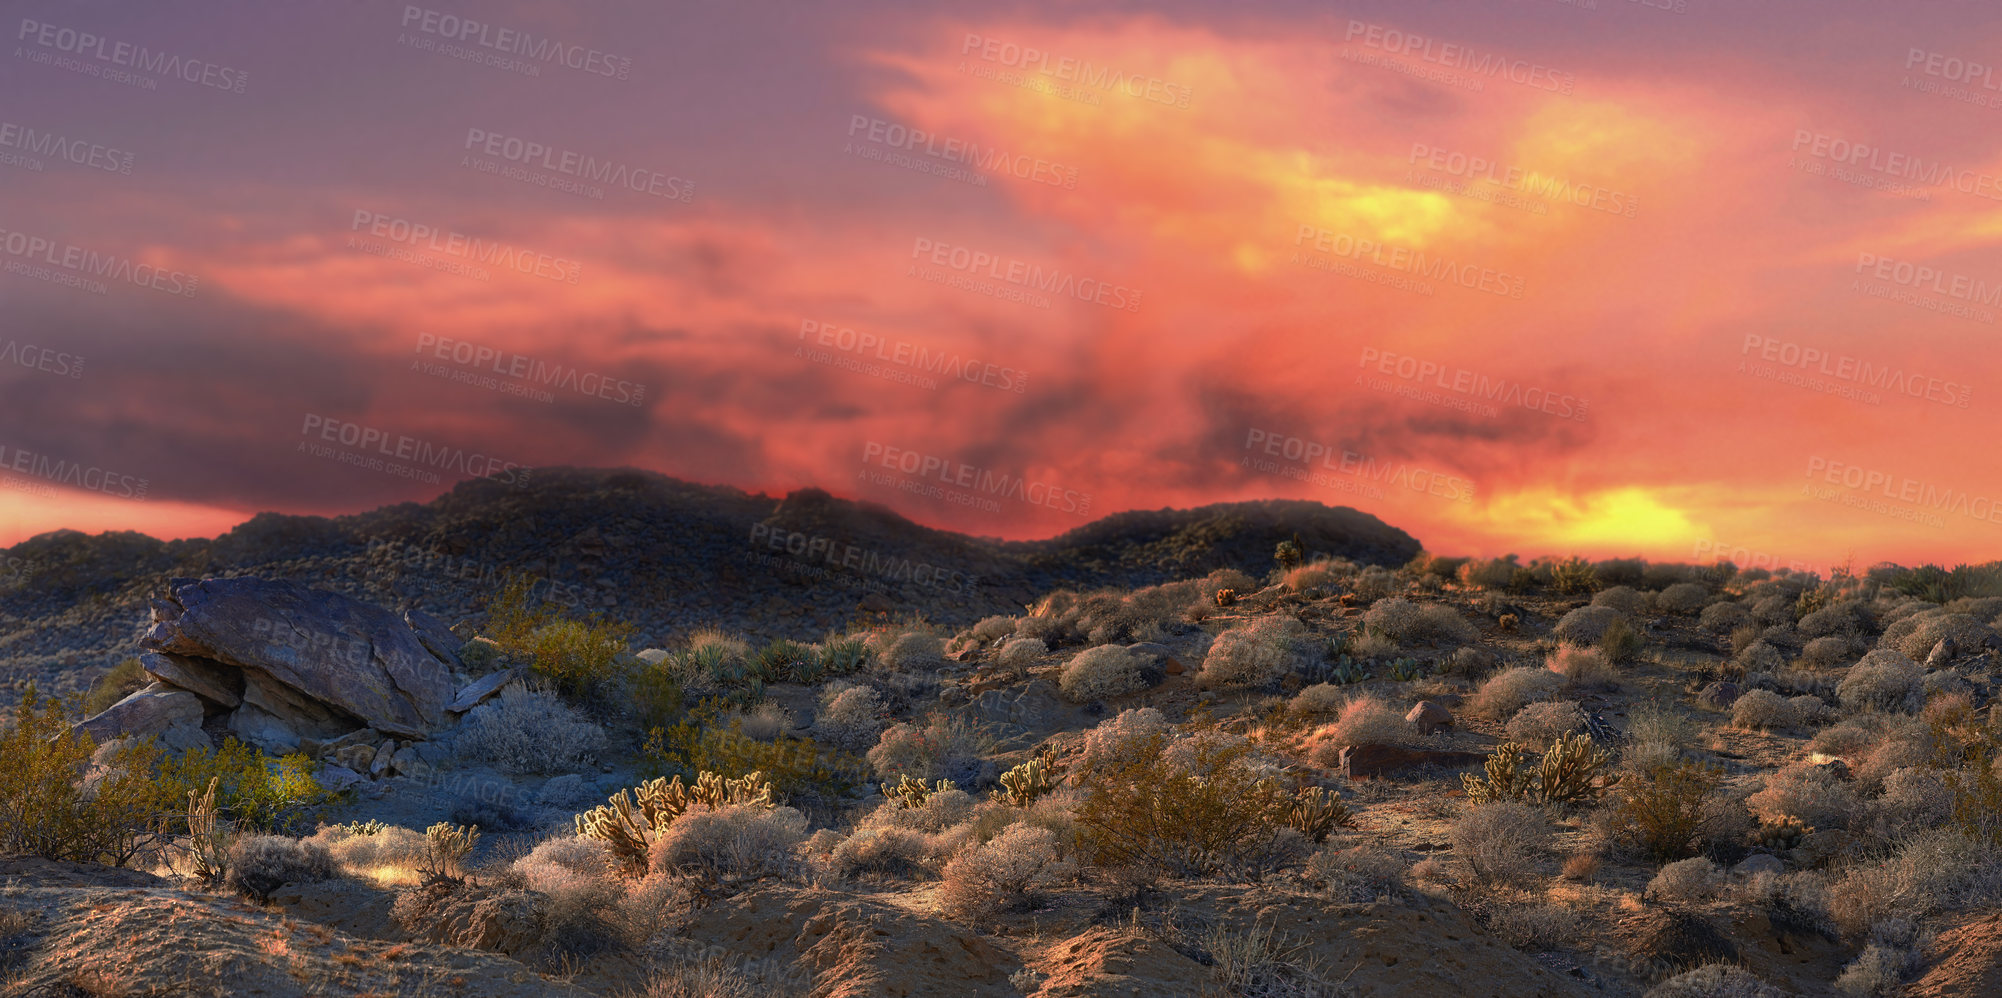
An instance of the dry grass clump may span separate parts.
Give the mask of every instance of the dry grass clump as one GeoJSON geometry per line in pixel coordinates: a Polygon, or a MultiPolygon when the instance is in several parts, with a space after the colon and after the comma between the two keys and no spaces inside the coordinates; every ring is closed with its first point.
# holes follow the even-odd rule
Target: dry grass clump
{"type": "Polygon", "coordinates": [[[946,853],[939,836],[897,826],[862,827],[833,847],[826,860],[826,872],[841,880],[870,874],[900,880],[930,875],[944,862],[946,853]]]}
{"type": "Polygon", "coordinates": [[[416,870],[429,853],[425,834],[404,827],[372,825],[365,828],[346,825],[323,825],[308,840],[326,848],[336,864],[348,875],[388,882],[412,882],[416,877],[416,870]]]}
{"type": "Polygon", "coordinates": [[[1858,863],[1828,888],[1830,915],[1843,930],[1854,935],[1894,918],[1917,922],[1948,913],[1993,908],[2002,904],[2002,852],[1994,845],[1969,838],[1953,830],[1932,830],[1907,841],[1892,857],[1880,863],[1858,863]]]}
{"type": "Polygon", "coordinates": [[[774,808],[756,804],[735,804],[713,809],[696,809],[682,815],[663,829],[650,850],[649,869],[654,872],[698,872],[713,878],[725,876],[744,877],[784,874],[795,867],[793,851],[806,836],[806,818],[790,806],[774,808]]]}
{"type": "Polygon", "coordinates": [[[1882,842],[1897,843],[1927,830],[1945,826],[1953,817],[1955,795],[1944,778],[1938,772],[1928,768],[1909,767],[1893,770],[1882,779],[1882,795],[1870,803],[1869,831],[1872,837],[1882,842]]]}
{"type": "Polygon", "coordinates": [[[552,895],[573,889],[581,882],[595,880],[610,883],[616,872],[615,861],[607,843],[600,839],[570,834],[551,837],[539,843],[526,855],[514,861],[510,866],[528,889],[552,895]]]}
{"type": "Polygon", "coordinates": [[[1370,661],[1379,661],[1396,657],[1401,653],[1402,648],[1397,641],[1375,629],[1365,627],[1349,633],[1343,644],[1343,651],[1354,658],[1370,661]]]}
{"type": "Polygon", "coordinates": [[[1299,566],[1286,571],[1282,582],[1294,592],[1304,592],[1316,590],[1328,590],[1335,586],[1338,578],[1336,569],[1331,562],[1318,561],[1299,566]]]}
{"type": "Polygon", "coordinates": [[[1590,605],[1609,607],[1623,614],[1631,615],[1640,613],[1649,604],[1646,595],[1627,585],[1616,585],[1595,593],[1590,605]]]}
{"type": "Polygon", "coordinates": [[[816,739],[846,751],[861,751],[875,744],[884,726],[884,710],[880,694],[874,688],[837,681],[822,690],[820,708],[814,723],[816,739]]]}
{"type": "Polygon", "coordinates": [[[1715,633],[1729,633],[1746,621],[1749,614],[1744,606],[1727,600],[1712,603],[1702,609],[1699,615],[1699,624],[1703,629],[1715,633]]]}
{"type": "Polygon", "coordinates": [[[1338,903],[1369,903],[1382,897],[1400,895],[1405,887],[1408,867],[1405,856],[1376,842],[1365,842],[1344,848],[1331,845],[1322,848],[1309,857],[1302,872],[1304,879],[1317,886],[1338,903]]]}
{"type": "Polygon", "coordinates": [[[1489,929],[1510,946],[1528,952],[1541,952],[1563,947],[1577,938],[1581,916],[1565,904],[1545,902],[1501,903],[1489,911],[1485,919],[1489,929]]]}
{"type": "Polygon", "coordinates": [[[1453,823],[1450,834],[1455,856],[1466,861],[1476,882],[1484,884],[1526,885],[1538,880],[1538,862],[1546,851],[1552,832],[1549,816],[1539,807],[1522,802],[1498,801],[1470,808],[1453,823]]]}
{"type": "Polygon", "coordinates": [[[1557,646],[1548,659],[1546,664],[1549,671],[1562,678],[1564,687],[1571,690],[1614,690],[1620,687],[1619,674],[1604,650],[1565,643],[1557,646]]]}
{"type": "Polygon", "coordinates": [[[1879,648],[1868,653],[1850,669],[1837,687],[1837,694],[1845,708],[1856,711],[1877,710],[1910,713],[1922,707],[1924,668],[1910,657],[1889,648],[1879,648]]]}
{"type": "Polygon", "coordinates": [[[928,628],[913,626],[906,628],[896,628],[872,633],[868,643],[876,653],[875,663],[881,672],[929,672],[946,664],[943,645],[938,635],[928,628]]]}
{"type": "Polygon", "coordinates": [[[1547,669],[1529,666],[1508,669],[1491,677],[1480,686],[1468,703],[1472,713],[1499,721],[1512,717],[1530,702],[1547,698],[1564,684],[1564,677],[1547,669]]]}
{"type": "Polygon", "coordinates": [[[1808,639],[1796,663],[1803,668],[1815,670],[1825,670],[1839,667],[1851,658],[1854,645],[1851,639],[1842,636],[1828,635],[1808,639]]]}
{"type": "Polygon", "coordinates": [[[1230,629],[1217,636],[1205,657],[1199,677],[1205,686],[1211,688],[1249,688],[1263,686],[1305,666],[1310,633],[1298,619],[1285,616],[1261,617],[1247,625],[1230,629]]]}
{"type": "Polygon", "coordinates": [[[1456,577],[1464,584],[1490,590],[1510,588],[1515,581],[1516,573],[1522,569],[1515,554],[1500,558],[1490,559],[1473,559],[1460,566],[1456,577]]]}
{"type": "Polygon", "coordinates": [[[1671,707],[1650,701],[1630,710],[1627,734],[1627,745],[1622,754],[1622,762],[1631,772],[1644,773],[1661,766],[1672,766],[1680,762],[1695,733],[1693,726],[1683,714],[1671,707]]]}
{"type": "Polygon", "coordinates": [[[1142,670],[1149,662],[1122,646],[1108,644],[1089,648],[1077,654],[1063,668],[1059,685],[1064,695],[1073,702],[1084,703],[1113,698],[1146,689],[1149,684],[1142,670]]]}
{"type": "Polygon", "coordinates": [[[1796,728],[1811,722],[1819,716],[1822,704],[1819,699],[1811,696],[1800,698],[1812,702],[1812,706],[1797,704],[1793,700],[1766,689],[1752,689],[1744,692],[1732,706],[1732,723],[1735,727],[1760,730],[1796,728]]]}
{"type": "Polygon", "coordinates": [[[1441,603],[1417,603],[1397,596],[1377,601],[1364,615],[1365,625],[1400,643],[1468,644],[1478,640],[1479,632],[1452,607],[1441,603]]]}
{"type": "Polygon", "coordinates": [[[1553,629],[1553,633],[1561,640],[1581,645],[1596,645],[1601,641],[1607,628],[1616,620],[1621,619],[1621,612],[1609,606],[1589,605],[1571,610],[1560,619],[1553,629]]]}
{"type": "Polygon", "coordinates": [[[1015,823],[987,842],[973,844],[960,851],[944,867],[938,896],[941,909],[950,917],[968,921],[983,920],[1005,912],[1022,911],[1035,907],[1042,893],[1075,875],[1075,863],[1057,858],[1057,836],[1049,829],[1015,823]]]}
{"type": "Polygon", "coordinates": [[[1581,705],[1574,701],[1545,701],[1529,704],[1516,713],[1507,723],[1505,730],[1508,740],[1543,749],[1564,735],[1585,730],[1588,718],[1581,705]]]}
{"type": "Polygon", "coordinates": [[[1158,736],[1168,740],[1173,740],[1173,728],[1159,708],[1130,708],[1104,721],[1085,733],[1082,746],[1073,764],[1078,771],[1087,772],[1110,764],[1124,755],[1131,743],[1158,736]]]}

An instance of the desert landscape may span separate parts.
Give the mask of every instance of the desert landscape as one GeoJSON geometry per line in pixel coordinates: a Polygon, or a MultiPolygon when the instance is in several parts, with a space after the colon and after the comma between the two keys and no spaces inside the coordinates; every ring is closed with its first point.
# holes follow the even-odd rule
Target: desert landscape
{"type": "Polygon", "coordinates": [[[1858,567],[1829,574],[1626,559],[1442,557],[1368,514],[1305,502],[1246,503],[1109,518],[1046,542],[998,544],[922,528],[885,509],[810,492],[772,499],[634,472],[567,470],[528,495],[471,482],[428,505],[333,519],[263,517],[210,543],[47,534],[5,553],[24,568],[0,596],[11,708],[0,769],[0,992],[9,996],[292,995],[1318,995],[1975,996],[2002,989],[2002,774],[1993,708],[2002,582],[1996,567],[1858,567]],[[816,537],[885,553],[879,570],[813,573],[816,537]],[[745,568],[649,589],[670,549],[745,568]],[[978,580],[957,593],[907,566],[932,564],[978,580]]]}

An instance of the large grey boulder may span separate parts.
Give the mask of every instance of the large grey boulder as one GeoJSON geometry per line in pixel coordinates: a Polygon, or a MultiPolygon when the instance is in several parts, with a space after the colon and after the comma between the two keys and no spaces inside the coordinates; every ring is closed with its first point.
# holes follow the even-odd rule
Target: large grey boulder
{"type": "Polygon", "coordinates": [[[405,611],[403,618],[424,647],[447,664],[456,668],[463,665],[457,652],[465,642],[451,631],[442,621],[420,609],[414,607],[405,611]]]}
{"type": "MultiPolygon", "coordinates": [[[[387,610],[338,594],[319,591],[287,580],[238,579],[174,580],[168,600],[154,606],[155,619],[141,643],[153,652],[203,659],[244,670],[246,703],[287,723],[295,737],[329,725],[329,717],[351,729],[364,724],[391,735],[422,737],[445,720],[445,708],[455,693],[450,667],[425,646],[411,626],[387,610]],[[253,683],[259,689],[259,703],[249,699],[253,683]]],[[[263,721],[260,714],[251,714],[246,723],[263,721]]]]}
{"type": "Polygon", "coordinates": [[[169,685],[195,694],[204,700],[224,708],[235,708],[242,702],[244,679],[241,671],[203,659],[163,652],[147,652],[139,656],[140,663],[148,674],[169,685]]]}
{"type": "Polygon", "coordinates": [[[178,727],[199,727],[204,717],[203,703],[194,694],[156,682],[131,694],[97,714],[79,723],[78,728],[99,743],[127,737],[163,737],[172,729],[178,727]]]}

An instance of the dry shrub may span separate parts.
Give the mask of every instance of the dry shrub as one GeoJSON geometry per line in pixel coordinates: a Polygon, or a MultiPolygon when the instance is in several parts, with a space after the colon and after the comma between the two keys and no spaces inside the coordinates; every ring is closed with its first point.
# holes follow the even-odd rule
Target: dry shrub
{"type": "Polygon", "coordinates": [[[1738,728],[1759,729],[1791,728],[1798,726],[1799,721],[1795,707],[1790,700],[1769,690],[1753,689],[1744,692],[1732,706],[1732,724],[1738,728]]]}
{"type": "Polygon", "coordinates": [[[1612,842],[1656,860],[1676,860],[1694,852],[1708,822],[1707,801],[1721,778],[1718,772],[1688,764],[1660,766],[1648,772],[1631,774],[1622,781],[1614,805],[1606,810],[1606,827],[1612,842]]]}
{"type": "Polygon", "coordinates": [[[1972,617],[1941,608],[1911,615],[1886,627],[1879,643],[1879,648],[1895,650],[1914,660],[1923,661],[1941,639],[1951,639],[1962,654],[1978,651],[1996,636],[1996,631],[1972,617]]]}
{"type": "Polygon", "coordinates": [[[648,864],[651,872],[698,872],[711,878],[781,875],[795,868],[793,852],[806,835],[806,818],[794,808],[739,804],[713,809],[691,810],[668,825],[653,843],[648,864]]]}
{"type": "Polygon", "coordinates": [[[1562,677],[1566,688],[1574,690],[1611,690],[1620,688],[1619,674],[1606,653],[1599,648],[1588,648],[1564,642],[1554,650],[1547,661],[1547,669],[1562,677]]]}
{"type": "Polygon", "coordinates": [[[691,957],[651,976],[643,989],[635,994],[633,998],[791,998],[808,994],[811,972],[803,973],[776,960],[745,961],[720,953],[705,951],[700,955],[691,957]]]}
{"type": "Polygon", "coordinates": [[[980,774],[982,757],[993,742],[969,721],[957,715],[933,712],[922,723],[899,723],[883,731],[877,745],[869,750],[866,757],[879,779],[888,781],[906,775],[925,781],[946,779],[958,784],[973,785],[980,774]]]}
{"type": "Polygon", "coordinates": [[[1628,585],[1616,585],[1595,593],[1589,605],[1609,607],[1623,614],[1637,614],[1643,610],[1647,601],[1645,595],[1628,585]]]}
{"type": "Polygon", "coordinates": [[[1523,743],[1542,749],[1566,734],[1584,730],[1587,723],[1587,716],[1581,705],[1573,701],[1546,701],[1527,705],[1515,714],[1507,723],[1505,730],[1508,740],[1523,743]]]}
{"type": "Polygon", "coordinates": [[[1563,678],[1547,669],[1526,666],[1508,669],[1491,677],[1483,683],[1468,703],[1472,713],[1499,721],[1513,716],[1530,702],[1547,698],[1563,684],[1563,678]]]}
{"type": "Polygon", "coordinates": [[[1715,633],[1730,633],[1748,618],[1749,614],[1746,608],[1740,604],[1728,601],[1723,601],[1710,604],[1702,609],[1699,615],[1699,626],[1708,631],[1715,633]]]}
{"type": "Polygon", "coordinates": [[[990,644],[1001,638],[1013,633],[1015,626],[1015,618],[997,615],[983,618],[965,632],[965,636],[969,637],[981,644],[990,644]]]}
{"type": "Polygon", "coordinates": [[[1366,842],[1342,848],[1330,845],[1319,850],[1309,857],[1302,874],[1307,881],[1317,886],[1338,902],[1369,903],[1382,897],[1401,895],[1406,882],[1407,865],[1402,854],[1375,842],[1366,842]]]}
{"type": "Polygon", "coordinates": [[[1345,641],[1343,649],[1346,653],[1356,658],[1366,660],[1380,660],[1396,657],[1403,650],[1397,641],[1375,629],[1364,628],[1350,632],[1345,641]]]}
{"type": "Polygon", "coordinates": [[[1100,865],[1142,865],[1176,876],[1250,875],[1269,867],[1290,842],[1305,840],[1284,824],[1293,796],[1251,764],[1251,745],[1241,740],[1192,737],[1171,747],[1168,733],[1158,732],[1120,740],[1105,747],[1104,757],[1074,776],[1082,796],[1075,812],[1083,845],[1100,865]]]}
{"type": "Polygon", "coordinates": [[[1788,764],[1769,776],[1763,789],[1747,797],[1747,807],[1763,821],[1774,822],[1790,816],[1815,829],[1846,827],[1851,817],[1859,813],[1860,804],[1852,787],[1836,776],[1831,767],[1803,761],[1788,764]]]}
{"type": "Polygon", "coordinates": [[[1537,880],[1537,863],[1546,850],[1552,834],[1550,819],[1541,808],[1521,802],[1499,801],[1470,808],[1452,824],[1450,836],[1456,856],[1467,861],[1475,881],[1485,884],[1527,885],[1537,880]]]}
{"type": "Polygon", "coordinates": [[[882,671],[895,672],[928,672],[946,665],[943,646],[939,636],[928,629],[913,627],[909,629],[896,629],[872,635],[871,642],[877,652],[877,664],[882,671]]]}
{"type": "Polygon", "coordinates": [[[261,901],[268,901],[273,892],[285,886],[327,880],[336,875],[337,867],[329,850],[318,842],[281,836],[252,834],[239,837],[231,845],[227,853],[225,886],[261,901]]]}
{"type": "Polygon", "coordinates": [[[1248,625],[1228,630],[1217,636],[1204,660],[1200,674],[1201,683],[1210,688],[1246,688],[1263,686],[1305,665],[1310,633],[1300,621],[1289,616],[1261,617],[1248,625]]]}
{"type": "Polygon", "coordinates": [[[571,888],[577,882],[587,880],[603,880],[609,883],[615,874],[614,859],[608,846],[603,840],[575,835],[561,835],[544,840],[526,855],[514,861],[512,867],[528,888],[546,894],[555,894],[571,888]]]}
{"type": "Polygon", "coordinates": [[[1700,612],[1709,601],[1709,590],[1699,583],[1681,582],[1669,586],[1661,591],[1656,598],[1656,605],[1659,610],[1669,614],[1686,615],[1700,612]]]}
{"type": "Polygon", "coordinates": [[[1316,742],[1335,747],[1359,745],[1400,745],[1410,742],[1415,729],[1404,720],[1404,714],[1378,698],[1366,695],[1353,700],[1343,706],[1336,722],[1321,729],[1313,738],[1316,742]]]}
{"type": "Polygon", "coordinates": [[[1287,570],[1283,580],[1285,585],[1295,592],[1330,589],[1336,584],[1336,574],[1327,562],[1316,562],[1287,570]]]}
{"type": "Polygon", "coordinates": [[[1844,707],[1854,711],[1875,710],[1910,713],[1922,707],[1924,668],[1911,658],[1895,650],[1880,648],[1868,653],[1850,669],[1837,687],[1837,694],[1844,707]]]}
{"type": "Polygon", "coordinates": [[[968,846],[952,858],[945,866],[939,891],[940,908],[950,917],[970,921],[985,920],[1001,913],[1028,910],[1037,904],[1042,893],[1075,875],[1075,864],[1057,857],[1057,836],[1048,829],[1015,823],[989,841],[968,846]]]}
{"type": "Polygon", "coordinates": [[[1348,697],[1341,687],[1328,683],[1320,683],[1303,688],[1289,703],[1289,710],[1296,714],[1304,716],[1320,716],[1338,713],[1349,702],[1348,697]]]}
{"type": "Polygon", "coordinates": [[[1513,554],[1502,558],[1470,560],[1461,566],[1457,574],[1459,580],[1464,584],[1485,589],[1502,589],[1510,587],[1515,578],[1515,573],[1522,568],[1513,554]]]}
{"type": "Polygon", "coordinates": [[[944,860],[938,838],[919,831],[891,826],[859,829],[832,849],[828,861],[828,871],[841,878],[872,874],[904,879],[931,874],[944,860]]]}
{"type": "Polygon", "coordinates": [[[1109,644],[1089,648],[1077,654],[1064,666],[1059,684],[1064,695],[1073,702],[1084,703],[1113,698],[1145,689],[1149,684],[1142,670],[1149,662],[1122,646],[1109,644]]]}
{"type": "Polygon", "coordinates": [[[1727,884],[1725,873],[1716,863],[1706,857],[1693,857],[1669,863],[1662,867],[1650,881],[1644,891],[1644,896],[1655,901],[1692,906],[1703,905],[1714,899],[1727,884]]]}
{"type": "Polygon", "coordinates": [[[1831,635],[1811,638],[1805,645],[1796,663],[1804,668],[1814,670],[1825,670],[1839,667],[1852,656],[1852,642],[1848,638],[1831,635]]]}
{"type": "Polygon", "coordinates": [[[1598,872],[1602,864],[1602,859],[1598,854],[1590,852],[1580,852],[1567,857],[1561,867],[1561,875],[1564,879],[1577,882],[1589,882],[1598,872]]]}
{"type": "Polygon", "coordinates": [[[1575,941],[1580,925],[1580,915],[1562,904],[1533,902],[1524,904],[1502,904],[1487,913],[1486,922],[1490,930],[1510,946],[1528,952],[1542,952],[1560,948],[1575,941]]]}
{"type": "Polygon", "coordinates": [[[1140,739],[1159,736],[1172,741],[1173,727],[1158,708],[1129,708],[1100,723],[1084,735],[1082,746],[1072,766],[1082,773],[1108,765],[1125,756],[1130,743],[1140,739]]]}
{"type": "Polygon", "coordinates": [[[1589,605],[1571,610],[1560,619],[1553,629],[1553,633],[1561,640],[1582,645],[1597,645],[1613,621],[1621,618],[1620,612],[1608,606],[1589,605]]]}
{"type": "Polygon", "coordinates": [[[1879,841],[1896,843],[1929,829],[1945,826],[1953,817],[1955,795],[1944,778],[1937,772],[1928,768],[1901,768],[1892,771],[1882,779],[1883,793],[1877,800],[1871,802],[1870,833],[1879,841]]]}
{"type": "Polygon", "coordinates": [[[1364,624],[1401,643],[1467,644],[1479,640],[1478,631],[1450,606],[1438,603],[1417,603],[1403,598],[1393,597],[1377,601],[1364,615],[1364,624]]]}
{"type": "Polygon", "coordinates": [[[1725,963],[1711,963],[1674,976],[1648,990],[1642,998],[1791,998],[1790,993],[1767,984],[1741,967],[1725,963]]]}
{"type": "Polygon", "coordinates": [[[1019,637],[1009,641],[1001,647],[997,660],[1002,666],[1018,672],[1024,672],[1038,661],[1049,649],[1043,640],[1030,637],[1019,637]]]}
{"type": "Polygon", "coordinates": [[[604,744],[604,731],[597,725],[587,722],[550,691],[533,691],[514,683],[493,699],[470,710],[455,735],[453,745],[460,760],[488,765],[511,774],[572,772],[604,744]]]}
{"type": "Polygon", "coordinates": [[[1829,912],[1841,929],[1854,935],[1895,917],[1915,922],[1962,911],[1990,909],[2002,904],[2002,853],[1996,846],[1969,838],[1952,829],[1928,831],[1906,842],[1895,855],[1879,864],[1863,863],[1852,867],[1829,888],[1829,912]]]}
{"type": "Polygon", "coordinates": [[[861,751],[875,744],[883,728],[883,706],[880,694],[873,688],[836,682],[822,692],[820,709],[815,719],[815,734],[820,741],[846,751],[861,751]]]}
{"type": "Polygon", "coordinates": [[[1692,724],[1672,706],[1650,701],[1631,709],[1627,733],[1628,743],[1622,755],[1622,763],[1629,771],[1646,773],[1659,766],[1672,766],[1679,762],[1694,734],[1692,724]]]}

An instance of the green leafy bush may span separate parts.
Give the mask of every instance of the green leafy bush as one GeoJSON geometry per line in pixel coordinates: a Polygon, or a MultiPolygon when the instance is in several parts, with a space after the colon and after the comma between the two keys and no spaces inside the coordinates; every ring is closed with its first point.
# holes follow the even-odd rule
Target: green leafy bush
{"type": "Polygon", "coordinates": [[[99,678],[85,697],[82,708],[83,715],[87,717],[99,713],[133,693],[149,685],[152,680],[137,658],[127,658],[116,665],[99,678]]]}
{"type": "Polygon", "coordinates": [[[1090,768],[1077,775],[1083,797],[1076,811],[1083,847],[1099,863],[1110,866],[1146,866],[1177,876],[1208,876],[1225,872],[1249,872],[1268,854],[1277,833],[1285,828],[1296,798],[1275,781],[1261,776],[1249,764],[1249,744],[1197,738],[1184,752],[1168,755],[1169,737],[1162,731],[1111,742],[1090,768]]]}
{"type": "Polygon", "coordinates": [[[310,818],[316,808],[333,802],[337,796],[320,785],[314,775],[317,763],[300,753],[274,758],[234,738],[227,738],[220,750],[198,748],[159,760],[156,776],[165,800],[180,801],[191,791],[202,791],[213,779],[218,785],[216,809],[240,827],[261,832],[284,832],[310,818]]]}
{"type": "Polygon", "coordinates": [[[631,626],[594,617],[587,619],[567,617],[545,603],[536,602],[533,578],[523,575],[512,575],[488,604],[488,635],[498,646],[527,660],[531,671],[549,680],[565,695],[579,695],[606,681],[625,677],[628,669],[624,655],[632,635],[631,626]]]}
{"type": "Polygon", "coordinates": [[[852,755],[825,750],[812,739],[784,734],[765,742],[743,733],[741,718],[734,718],[726,725],[720,723],[720,703],[710,700],[673,725],[653,729],[642,747],[643,770],[654,776],[682,775],[692,778],[703,772],[733,773],[762,772],[776,791],[784,795],[812,794],[830,798],[848,793],[863,780],[864,763],[852,755]]]}
{"type": "Polygon", "coordinates": [[[116,751],[92,787],[84,786],[85,771],[97,747],[93,739],[73,726],[81,717],[78,701],[45,699],[31,685],[15,708],[12,725],[0,733],[0,853],[27,854],[51,859],[124,865],[154,842],[158,818],[180,795],[165,791],[153,773],[161,754],[150,739],[131,742],[116,751]]]}
{"type": "Polygon", "coordinates": [[[1675,860],[1694,854],[1705,824],[1705,801],[1721,780],[1718,771],[1687,763],[1678,765],[1659,765],[1625,783],[1612,810],[1609,825],[1616,841],[1657,861],[1675,860]]]}

